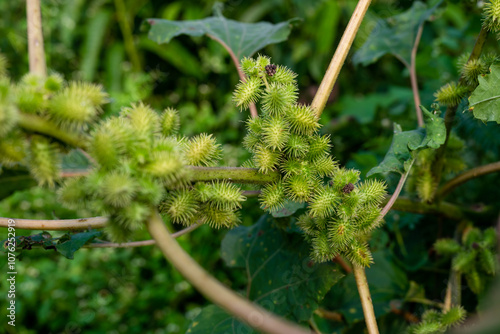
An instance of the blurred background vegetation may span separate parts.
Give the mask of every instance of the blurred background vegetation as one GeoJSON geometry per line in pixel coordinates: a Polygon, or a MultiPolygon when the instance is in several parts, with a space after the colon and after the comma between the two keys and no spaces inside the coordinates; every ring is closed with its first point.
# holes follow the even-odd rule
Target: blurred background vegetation
{"type": "MultiPolygon", "coordinates": [[[[210,38],[180,36],[167,44],[159,45],[147,38],[146,18],[178,20],[202,19],[212,14],[213,1],[79,0],[45,0],[41,3],[48,68],[63,75],[67,80],[83,80],[101,83],[112,98],[105,114],[111,115],[133,102],[141,100],[159,110],[172,106],[180,111],[182,133],[188,136],[203,132],[213,133],[224,147],[224,165],[238,166],[249,157],[241,146],[247,112],[240,113],[232,104],[231,95],[238,76],[227,52],[210,38]]],[[[17,261],[17,333],[184,333],[189,323],[207,303],[164,259],[155,247],[132,249],[84,249],[76,253],[74,260],[67,260],[50,251],[36,250],[24,253],[21,261],[17,261]]],[[[322,116],[323,132],[332,135],[334,153],[341,163],[361,170],[363,176],[383,158],[391,142],[393,122],[399,122],[405,131],[415,128],[416,123],[408,71],[396,58],[387,56],[367,67],[354,66],[349,57],[322,116]]],[[[376,263],[368,276],[375,298],[382,333],[401,333],[407,319],[391,310],[391,305],[403,302],[410,289],[424,289],[428,300],[443,300],[450,263],[436,256],[430,249],[437,237],[452,237],[456,223],[438,217],[392,212],[387,218],[387,224],[373,237],[372,246],[376,252],[376,263]]],[[[228,0],[224,2],[223,15],[231,19],[246,22],[266,21],[276,23],[297,17],[303,19],[293,29],[287,42],[266,47],[261,53],[271,56],[274,63],[286,65],[299,74],[300,101],[310,103],[357,1],[350,0],[279,0],[257,1],[228,0]]],[[[481,25],[481,12],[475,0],[451,1],[445,2],[425,26],[417,59],[417,69],[423,105],[428,106],[434,101],[433,93],[446,82],[458,77],[457,58],[470,51],[481,25]]],[[[0,51],[8,58],[12,80],[19,80],[28,70],[25,6],[23,1],[1,1],[0,6],[0,51]]],[[[13,193],[3,188],[0,205],[0,216],[20,218],[73,218],[77,213],[61,208],[53,192],[35,187],[13,193]]],[[[220,258],[220,242],[226,231],[218,231],[204,226],[180,239],[181,244],[199,262],[225,284],[236,289],[244,284],[244,274],[227,269],[220,258]]],[[[462,155],[468,168],[499,160],[500,137],[496,125],[485,125],[473,119],[467,114],[459,113],[456,131],[468,147],[462,155]]],[[[359,333],[363,324],[361,314],[347,316],[351,301],[349,289],[351,277],[326,296],[324,307],[344,314],[346,320],[338,324],[318,319],[319,326],[327,332],[359,333]]],[[[491,200],[500,198],[498,175],[489,175],[468,183],[453,194],[453,200],[460,205],[498,205],[491,200]]],[[[378,21],[397,14],[410,7],[413,1],[380,0],[374,2],[354,43],[354,51],[362,45],[378,21]]],[[[262,214],[253,198],[243,208],[243,224],[252,224],[262,214]]],[[[468,291],[463,291],[463,301],[467,310],[473,312],[478,304],[478,298],[468,291]]],[[[423,306],[411,303],[403,308],[405,312],[418,312],[423,306]]],[[[475,222],[478,227],[488,227],[490,218],[475,222]]],[[[498,52],[498,44],[487,45],[486,51],[498,52]]],[[[6,286],[3,282],[0,288],[2,299],[6,294],[6,286]]],[[[31,232],[17,230],[18,235],[31,232]]]]}

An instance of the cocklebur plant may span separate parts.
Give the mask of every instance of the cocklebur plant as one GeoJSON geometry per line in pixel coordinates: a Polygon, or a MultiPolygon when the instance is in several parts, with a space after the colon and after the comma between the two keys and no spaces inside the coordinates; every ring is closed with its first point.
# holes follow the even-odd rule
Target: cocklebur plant
{"type": "Polygon", "coordinates": [[[495,274],[497,270],[497,261],[495,252],[497,241],[496,232],[494,228],[489,228],[483,231],[474,227],[468,227],[465,232],[460,243],[453,239],[438,239],[434,245],[434,248],[438,254],[452,258],[452,269],[466,277],[467,283],[472,292],[479,295],[483,290],[487,279],[495,274]]]}
{"type": "Polygon", "coordinates": [[[244,201],[240,188],[225,181],[214,181],[210,183],[191,183],[189,170],[185,166],[214,166],[220,157],[220,147],[211,135],[201,134],[189,139],[175,135],[179,126],[179,114],[173,109],[166,109],[161,115],[146,105],[139,103],[123,109],[120,115],[108,119],[97,126],[91,134],[89,149],[90,156],[95,159],[95,167],[87,177],[68,181],[59,191],[60,199],[72,208],[90,208],[97,214],[109,216],[107,228],[112,239],[123,242],[130,239],[134,231],[143,227],[143,223],[149,218],[153,209],[158,207],[172,222],[188,225],[198,222],[208,224],[214,227],[231,227],[239,222],[236,210],[242,207],[240,202],[244,201]]]}
{"type": "Polygon", "coordinates": [[[273,65],[268,57],[260,56],[256,59],[246,58],[241,61],[242,69],[248,77],[246,81],[238,84],[233,96],[236,105],[243,109],[254,103],[260,107],[260,115],[247,121],[247,134],[242,144],[252,153],[252,160],[244,165],[258,168],[263,173],[277,171],[281,174],[279,179],[263,187],[259,199],[262,208],[272,213],[282,208],[287,201],[304,202],[308,204],[307,212],[299,218],[298,224],[312,247],[311,257],[318,262],[328,261],[339,255],[347,256],[356,265],[367,266],[373,261],[366,241],[370,232],[381,224],[379,206],[386,193],[385,183],[375,180],[359,182],[359,171],[341,168],[329,152],[331,146],[329,136],[319,134],[320,125],[313,109],[309,106],[297,104],[297,86],[294,73],[285,67],[273,65]]]}
{"type": "Polygon", "coordinates": [[[434,309],[429,309],[422,315],[422,319],[420,323],[412,325],[408,329],[407,333],[412,334],[436,334],[445,333],[447,329],[458,326],[464,322],[466,315],[466,311],[460,306],[455,306],[446,311],[439,312],[434,309]]]}

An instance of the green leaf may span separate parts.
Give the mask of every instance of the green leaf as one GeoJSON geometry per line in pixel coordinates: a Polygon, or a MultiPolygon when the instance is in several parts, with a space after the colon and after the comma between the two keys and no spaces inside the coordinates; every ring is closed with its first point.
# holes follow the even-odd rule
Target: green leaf
{"type": "Polygon", "coordinates": [[[500,124],[500,92],[498,88],[500,84],[500,65],[493,65],[490,69],[490,74],[478,77],[479,84],[469,98],[469,110],[473,112],[474,117],[483,121],[484,122],[494,121],[500,124]]]}
{"type": "Polygon", "coordinates": [[[61,237],[58,244],[56,244],[56,250],[64,256],[69,259],[73,259],[74,253],[75,252],[87,243],[94,239],[103,233],[99,231],[91,231],[89,232],[85,232],[68,235],[61,237]]]}
{"type": "MultiPolygon", "coordinates": [[[[246,297],[263,307],[276,314],[296,322],[304,322],[308,320],[331,287],[344,276],[330,264],[317,264],[311,261],[309,246],[300,233],[288,233],[275,227],[275,219],[265,214],[257,223],[250,227],[240,226],[228,232],[222,242],[221,249],[222,258],[229,267],[246,269],[247,278],[246,297]]],[[[254,333],[250,328],[213,306],[204,309],[200,315],[194,320],[187,333],[254,333]]]]}
{"type": "Polygon", "coordinates": [[[356,64],[362,64],[365,66],[375,62],[381,57],[389,53],[395,56],[407,65],[411,64],[411,53],[419,27],[433,14],[442,1],[438,1],[433,7],[429,8],[422,1],[415,1],[410,9],[400,14],[379,21],[366,41],[363,45],[353,56],[353,62],[356,64]]]}
{"type": "Polygon", "coordinates": [[[424,116],[425,128],[420,128],[415,130],[403,132],[399,124],[394,123],[394,135],[392,143],[383,161],[377,166],[373,168],[368,172],[367,177],[377,173],[396,172],[402,174],[407,171],[413,159],[412,152],[427,148],[437,149],[444,143],[446,136],[446,130],[443,119],[437,115],[420,106],[424,116]]]}
{"type": "Polygon", "coordinates": [[[259,50],[268,45],[284,41],[288,38],[292,25],[299,19],[293,19],[276,24],[272,24],[267,22],[251,23],[243,23],[225,18],[221,13],[216,11],[215,16],[199,20],[174,21],[161,19],[148,19],[148,23],[152,26],[147,37],[159,44],[167,43],[174,37],[185,34],[194,37],[206,35],[227,46],[232,50],[238,59],[245,57],[249,57],[259,50]]]}
{"type": "Polygon", "coordinates": [[[296,202],[288,200],[285,203],[283,208],[277,211],[272,213],[272,216],[276,218],[285,217],[291,216],[292,215],[297,211],[306,207],[306,203],[302,202],[296,202]]]}
{"type": "Polygon", "coordinates": [[[20,169],[0,169],[0,200],[1,200],[11,195],[17,191],[33,187],[37,184],[29,172],[23,169],[19,168],[20,169]]]}

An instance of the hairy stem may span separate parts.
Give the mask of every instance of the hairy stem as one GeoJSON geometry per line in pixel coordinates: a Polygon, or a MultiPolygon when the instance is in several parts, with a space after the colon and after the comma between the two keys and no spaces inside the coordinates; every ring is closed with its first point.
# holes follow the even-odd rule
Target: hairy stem
{"type": "Polygon", "coordinates": [[[364,267],[353,264],[353,270],[356,282],[357,288],[359,293],[364,315],[365,320],[368,331],[369,334],[377,334],[379,333],[373,306],[372,300],[370,295],[369,288],[364,267]]]}
{"type": "Polygon", "coordinates": [[[310,334],[310,331],[293,324],[272,314],[238,295],[234,292],[223,285],[206,271],[187,254],[171,236],[168,232],[163,222],[157,212],[154,213],[147,223],[147,227],[151,235],[164,255],[181,274],[196,288],[205,296],[216,304],[254,328],[265,333],[310,334]]]}
{"type": "Polygon", "coordinates": [[[76,134],[64,131],[60,129],[52,122],[48,120],[38,116],[24,113],[19,113],[19,117],[18,122],[19,126],[29,131],[42,134],[56,139],[60,141],[75,147],[80,148],[85,148],[86,141],[82,138],[76,134]]]}
{"type": "Polygon", "coordinates": [[[311,106],[315,111],[318,117],[322,114],[324,108],[333,88],[342,67],[366,12],[372,0],[359,0],[358,4],[354,11],[346,29],[328,67],[327,71],[313,100],[311,106]]]}
{"type": "Polygon", "coordinates": [[[30,73],[36,74],[42,77],[46,77],[47,73],[44,46],[42,27],[42,22],[40,6],[40,0],[26,0],[27,21],[28,39],[29,67],[30,73]]]}
{"type": "Polygon", "coordinates": [[[472,179],[488,174],[500,171],[500,161],[471,169],[457,176],[449,181],[438,191],[437,196],[439,198],[444,198],[454,189],[460,185],[472,179]]]}
{"type": "MultiPolygon", "coordinates": [[[[446,128],[446,138],[444,144],[437,150],[433,166],[433,170],[434,180],[439,184],[441,177],[442,171],[444,164],[444,153],[447,147],[448,142],[451,131],[455,118],[456,113],[458,108],[458,105],[454,106],[448,106],[444,119],[446,128]]],[[[479,59],[480,56],[488,35],[488,30],[483,26],[477,38],[474,46],[470,56],[469,57],[468,62],[479,59]]],[[[460,76],[459,84],[463,84],[465,79],[464,76],[460,76]]]]}
{"type": "Polygon", "coordinates": [[[416,57],[418,48],[421,38],[423,30],[423,22],[419,27],[416,37],[414,45],[412,49],[411,55],[410,74],[411,84],[414,100],[418,124],[419,128],[424,126],[423,116],[422,112],[420,108],[421,102],[420,98],[417,78],[416,65],[416,57]]]}
{"type": "MultiPolygon", "coordinates": [[[[232,49],[223,41],[215,36],[210,34],[207,34],[208,37],[214,40],[223,46],[224,48],[229,54],[237,70],[239,77],[241,81],[246,82],[246,77],[244,73],[241,68],[241,65],[238,58],[237,57],[234,53],[232,49]]],[[[254,103],[251,103],[249,106],[251,116],[255,118],[259,116],[258,115],[257,109],[254,103]]]]}
{"type": "Polygon", "coordinates": [[[127,15],[125,4],[123,0],[114,0],[114,2],[116,9],[117,20],[119,24],[121,32],[123,36],[124,40],[125,48],[129,58],[132,64],[132,68],[135,72],[139,72],[142,68],[140,59],[139,54],[136,49],[130,24],[127,15]]]}
{"type": "Polygon", "coordinates": [[[203,167],[189,166],[190,172],[191,172],[189,177],[191,182],[219,180],[227,180],[236,183],[243,183],[264,184],[279,180],[280,176],[279,172],[272,172],[264,174],[259,172],[259,170],[255,168],[229,167],[203,167]]]}

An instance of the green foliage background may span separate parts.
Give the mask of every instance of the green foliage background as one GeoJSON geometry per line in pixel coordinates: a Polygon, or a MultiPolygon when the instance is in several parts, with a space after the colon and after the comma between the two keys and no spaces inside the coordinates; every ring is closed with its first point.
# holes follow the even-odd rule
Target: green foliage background
{"type": "MultiPolygon", "coordinates": [[[[178,20],[202,19],[212,14],[213,1],[125,1],[126,12],[123,17],[133,23],[132,32],[140,65],[137,69],[130,61],[119,24],[120,16],[115,7],[118,1],[102,0],[41,1],[48,67],[67,78],[101,82],[112,99],[105,111],[107,115],[116,114],[122,106],[140,99],[158,109],[175,106],[180,112],[183,134],[213,133],[224,146],[224,165],[237,166],[250,157],[241,147],[246,116],[233,106],[230,95],[239,79],[230,58],[221,46],[208,38],[181,36],[164,45],[159,45],[148,39],[143,21],[151,17],[178,20]]],[[[17,263],[17,333],[183,333],[207,303],[164,259],[155,247],[132,249],[84,249],[75,253],[75,259],[70,261],[51,251],[35,250],[26,253],[17,263]]],[[[322,117],[323,133],[331,135],[334,153],[342,165],[360,169],[362,178],[383,159],[391,143],[394,121],[405,130],[414,130],[416,122],[407,69],[393,57],[385,55],[376,63],[366,67],[354,65],[349,57],[322,117]]],[[[429,251],[437,237],[452,237],[457,223],[437,216],[413,214],[393,211],[386,218],[387,225],[375,233],[371,242],[376,265],[366,271],[382,333],[401,333],[407,325],[403,317],[391,311],[392,307],[418,314],[425,309],[424,305],[409,302],[414,295],[434,300],[443,300],[450,262],[429,251]]],[[[304,1],[298,0],[244,1],[225,1],[223,13],[227,18],[247,22],[269,21],[274,23],[300,16],[302,22],[294,28],[287,42],[266,47],[262,52],[271,56],[274,62],[288,66],[299,75],[300,101],[311,101],[356,1],[304,1]]],[[[481,17],[475,1],[450,1],[444,3],[425,26],[416,62],[423,105],[430,106],[434,99],[433,93],[446,82],[458,78],[456,60],[463,52],[469,52],[480,29],[481,17]]],[[[21,170],[0,174],[0,216],[45,219],[78,217],[77,213],[63,209],[52,192],[34,188],[14,193],[12,186],[21,180],[27,189],[33,185],[21,170]]],[[[203,227],[179,239],[182,246],[200,263],[225,284],[236,290],[244,289],[246,282],[243,272],[231,269],[223,263],[220,251],[221,242],[227,232],[203,227]]],[[[9,73],[17,81],[27,70],[25,9],[22,1],[2,1],[0,24],[0,50],[10,62],[9,73]]],[[[468,113],[459,112],[455,133],[465,141],[466,149],[462,155],[468,168],[500,160],[500,138],[496,124],[483,124],[468,113]]],[[[352,275],[340,281],[326,296],[321,307],[343,313],[344,323],[331,322],[315,316],[316,321],[322,332],[359,333],[364,325],[352,275]]],[[[490,214],[479,217],[473,222],[480,228],[490,227],[500,196],[498,173],[470,181],[452,194],[454,203],[467,206],[472,203],[488,206],[490,214]]],[[[411,6],[412,1],[383,0],[374,2],[354,43],[354,51],[363,45],[378,20],[400,13],[411,6]]],[[[243,226],[254,224],[262,213],[256,200],[251,199],[244,204],[243,226]]],[[[473,312],[483,299],[464,289],[463,303],[468,312],[473,312]]],[[[485,51],[499,52],[498,44],[491,40],[485,51]]],[[[6,285],[1,283],[0,295],[6,296],[6,285]]],[[[394,180],[389,176],[390,191],[394,188],[394,180]]],[[[17,235],[31,232],[18,230],[17,235]]],[[[7,271],[2,262],[1,272],[7,271]]]]}

